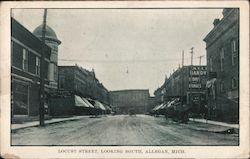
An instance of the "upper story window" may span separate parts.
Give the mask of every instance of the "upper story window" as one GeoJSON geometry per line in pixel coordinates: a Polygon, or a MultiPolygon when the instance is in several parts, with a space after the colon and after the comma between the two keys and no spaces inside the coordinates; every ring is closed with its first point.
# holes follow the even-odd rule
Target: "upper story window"
{"type": "Polygon", "coordinates": [[[237,80],[234,78],[232,78],[231,85],[232,85],[232,89],[238,88],[237,87],[237,80]]]}
{"type": "Polygon", "coordinates": [[[213,70],[213,60],[211,56],[209,59],[209,71],[212,72],[213,70]]]}
{"type": "Polygon", "coordinates": [[[22,68],[24,71],[28,71],[28,51],[27,50],[23,48],[23,53],[22,64],[22,68]]]}
{"type": "Polygon", "coordinates": [[[38,74],[40,77],[40,58],[38,57],[36,57],[36,63],[35,68],[36,72],[35,70],[37,76],[38,74]]]}
{"type": "Polygon", "coordinates": [[[12,50],[12,65],[18,68],[22,69],[22,65],[23,59],[22,61],[23,57],[23,50],[22,46],[21,46],[18,44],[14,42],[13,43],[12,47],[14,47],[10,50],[12,50]]]}
{"type": "Polygon", "coordinates": [[[223,80],[220,85],[220,91],[223,92],[225,91],[225,86],[223,80]]]}
{"type": "Polygon", "coordinates": [[[224,48],[221,48],[220,53],[220,69],[222,73],[224,70],[224,48]]]}
{"type": "Polygon", "coordinates": [[[63,76],[59,76],[59,88],[64,88],[65,82],[65,77],[63,76]]]}
{"type": "Polygon", "coordinates": [[[237,52],[237,48],[236,41],[234,38],[231,42],[231,49],[232,61],[232,65],[235,65],[237,62],[237,55],[238,57],[237,52]]]}

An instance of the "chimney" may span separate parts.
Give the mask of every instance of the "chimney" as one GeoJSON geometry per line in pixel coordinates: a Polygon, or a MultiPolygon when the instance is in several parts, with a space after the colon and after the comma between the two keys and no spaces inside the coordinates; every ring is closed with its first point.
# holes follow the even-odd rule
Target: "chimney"
{"type": "Polygon", "coordinates": [[[220,21],[220,19],[214,19],[214,23],[213,21],[214,27],[218,25],[220,21]]]}

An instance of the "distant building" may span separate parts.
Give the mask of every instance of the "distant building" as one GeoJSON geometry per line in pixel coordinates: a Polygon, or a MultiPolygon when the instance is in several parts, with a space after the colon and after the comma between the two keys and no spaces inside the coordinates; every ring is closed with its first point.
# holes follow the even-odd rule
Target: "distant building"
{"type": "MultiPolygon", "coordinates": [[[[39,113],[39,96],[41,68],[40,68],[42,48],[42,41],[29,31],[23,26],[13,18],[11,18],[11,99],[12,97],[11,103],[12,117],[20,116],[37,116],[39,113]]],[[[45,84],[45,92],[48,94],[50,90],[50,82],[49,77],[50,71],[49,66],[51,62],[51,50],[52,50],[49,46],[45,45],[45,60],[44,64],[45,84]]]]}
{"type": "Polygon", "coordinates": [[[83,97],[99,100],[101,102],[105,104],[109,104],[109,94],[108,90],[104,87],[102,83],[99,82],[95,75],[94,70],[90,71],[86,70],[76,65],[74,66],[60,66],[58,67],[59,75],[59,90],[62,91],[69,91],[83,97]]]}
{"type": "Polygon", "coordinates": [[[208,84],[209,96],[209,100],[210,116],[215,119],[225,121],[232,121],[237,122],[239,117],[239,9],[234,9],[228,8],[223,10],[223,17],[221,20],[217,19],[214,20],[214,27],[207,35],[204,40],[206,42],[207,58],[208,73],[209,79],[208,84]]]}
{"type": "Polygon", "coordinates": [[[131,110],[135,111],[135,113],[140,114],[146,113],[147,111],[148,104],[149,98],[149,90],[142,90],[138,89],[140,90],[126,90],[110,91],[110,104],[116,107],[117,107],[117,113],[120,114],[128,114],[130,109],[131,110]]]}

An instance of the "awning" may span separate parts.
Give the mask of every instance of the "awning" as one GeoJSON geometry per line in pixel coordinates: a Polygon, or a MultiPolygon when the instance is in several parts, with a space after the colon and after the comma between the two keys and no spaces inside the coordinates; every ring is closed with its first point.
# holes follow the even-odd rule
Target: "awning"
{"type": "Polygon", "coordinates": [[[211,88],[214,83],[216,80],[216,78],[214,78],[212,79],[208,81],[207,80],[206,87],[207,88],[211,88]]]}
{"type": "Polygon", "coordinates": [[[82,98],[82,99],[89,107],[94,108],[94,107],[86,98],[82,98]]]}
{"type": "Polygon", "coordinates": [[[108,104],[103,104],[107,110],[112,110],[111,107],[112,106],[106,105],[108,104]]]}
{"type": "Polygon", "coordinates": [[[102,103],[98,102],[100,101],[95,100],[95,106],[96,106],[103,110],[106,110],[102,103]]]}
{"type": "Polygon", "coordinates": [[[84,102],[81,97],[80,97],[76,95],[75,96],[75,106],[84,107],[89,107],[89,105],[84,102]]]}
{"type": "Polygon", "coordinates": [[[155,111],[160,109],[164,104],[163,102],[162,104],[161,104],[157,106],[153,109],[155,111]]]}

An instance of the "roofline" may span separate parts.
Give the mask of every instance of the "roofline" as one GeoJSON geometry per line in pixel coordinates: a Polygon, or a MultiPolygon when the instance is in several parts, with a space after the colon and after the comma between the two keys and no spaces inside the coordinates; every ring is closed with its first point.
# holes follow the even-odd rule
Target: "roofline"
{"type": "Polygon", "coordinates": [[[110,93],[117,92],[122,92],[135,91],[148,91],[149,93],[149,89],[126,89],[122,90],[115,90],[109,91],[110,93]]]}
{"type": "Polygon", "coordinates": [[[211,33],[212,34],[216,31],[219,26],[223,25],[224,22],[226,18],[230,16],[234,11],[234,8],[231,10],[230,11],[227,15],[222,17],[217,25],[213,27],[211,31],[207,34],[203,40],[203,41],[207,42],[206,41],[209,37],[210,35],[211,37],[211,33]]]}

